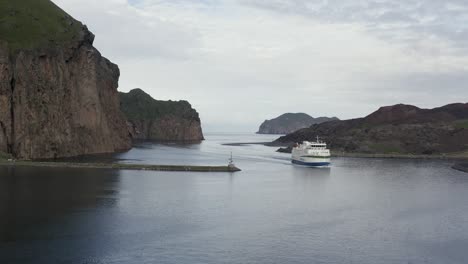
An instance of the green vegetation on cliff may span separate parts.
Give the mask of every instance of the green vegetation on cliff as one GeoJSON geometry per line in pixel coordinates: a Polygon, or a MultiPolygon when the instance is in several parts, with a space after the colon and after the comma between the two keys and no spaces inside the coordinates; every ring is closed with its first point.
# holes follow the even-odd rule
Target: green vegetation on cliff
{"type": "Polygon", "coordinates": [[[198,112],[186,101],[162,101],[153,99],[151,96],[140,89],[135,89],[127,93],[120,93],[121,110],[125,115],[130,124],[129,131],[133,138],[137,139],[163,141],[192,142],[198,142],[204,139],[201,127],[201,123],[198,112]]]}
{"type": "Polygon", "coordinates": [[[8,160],[8,159],[12,158],[11,155],[6,153],[0,152],[0,161],[4,160],[8,160]]]}
{"type": "Polygon", "coordinates": [[[459,129],[468,129],[468,120],[459,120],[461,121],[456,121],[455,123],[455,127],[459,129]]]}
{"type": "Polygon", "coordinates": [[[198,113],[195,112],[187,101],[168,101],[154,100],[151,96],[140,89],[134,89],[127,93],[120,92],[121,109],[129,120],[151,120],[158,119],[164,116],[169,115],[184,117],[193,117],[198,119],[198,113]]]}
{"type": "Polygon", "coordinates": [[[368,144],[369,149],[381,154],[397,154],[404,153],[404,150],[399,146],[398,142],[374,142],[368,144]]]}
{"type": "Polygon", "coordinates": [[[31,49],[45,47],[51,44],[57,44],[77,39],[80,31],[83,25],[74,19],[61,9],[49,0],[0,0],[0,40],[7,42],[12,53],[20,49],[31,49]]]}

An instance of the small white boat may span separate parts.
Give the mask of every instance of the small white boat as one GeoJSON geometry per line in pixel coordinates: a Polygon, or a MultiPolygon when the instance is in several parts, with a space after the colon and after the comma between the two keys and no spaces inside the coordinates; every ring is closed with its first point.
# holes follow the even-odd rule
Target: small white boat
{"type": "Polygon", "coordinates": [[[316,142],[311,142],[305,141],[301,144],[297,144],[293,147],[292,152],[292,163],[299,165],[307,166],[312,167],[325,167],[331,165],[331,155],[326,143],[319,140],[318,136],[316,142]]]}

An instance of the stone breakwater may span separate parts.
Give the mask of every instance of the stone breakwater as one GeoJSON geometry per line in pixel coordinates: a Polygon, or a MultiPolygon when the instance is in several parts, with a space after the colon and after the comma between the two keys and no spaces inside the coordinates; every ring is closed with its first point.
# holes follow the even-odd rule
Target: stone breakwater
{"type": "Polygon", "coordinates": [[[18,166],[37,167],[62,168],[73,168],[96,169],[108,169],[131,170],[161,171],[168,171],[191,172],[237,172],[242,170],[234,166],[204,166],[182,165],[161,165],[139,164],[129,164],[107,163],[84,163],[62,162],[43,162],[21,161],[0,161],[0,166],[5,166],[14,167],[18,166]]]}

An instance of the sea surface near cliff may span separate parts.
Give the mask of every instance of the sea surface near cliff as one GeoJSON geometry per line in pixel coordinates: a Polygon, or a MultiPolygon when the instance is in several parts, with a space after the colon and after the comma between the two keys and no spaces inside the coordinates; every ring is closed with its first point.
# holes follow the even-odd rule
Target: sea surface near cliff
{"type": "Polygon", "coordinates": [[[13,168],[0,167],[0,263],[273,263],[468,263],[468,175],[451,169],[449,161],[381,159],[335,158],[331,169],[313,169],[293,166],[288,162],[289,155],[275,152],[276,148],[259,145],[226,146],[222,143],[263,142],[274,140],[275,136],[242,134],[207,134],[205,142],[198,145],[189,145],[142,143],[129,152],[95,159],[112,159],[127,163],[215,165],[225,164],[232,150],[236,164],[244,171],[237,173],[189,173],[17,167],[13,168]]]}

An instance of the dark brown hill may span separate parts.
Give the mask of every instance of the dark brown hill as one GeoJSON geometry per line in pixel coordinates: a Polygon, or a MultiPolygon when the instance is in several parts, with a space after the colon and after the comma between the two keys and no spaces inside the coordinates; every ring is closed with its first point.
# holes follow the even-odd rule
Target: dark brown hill
{"type": "Polygon", "coordinates": [[[313,140],[318,136],[328,142],[332,150],[342,152],[377,154],[444,154],[468,152],[468,104],[458,103],[432,109],[421,109],[414,106],[401,104],[392,106],[383,107],[364,118],[340,121],[335,121],[314,125],[309,128],[303,129],[277,139],[274,143],[285,145],[306,140],[313,140]]]}

